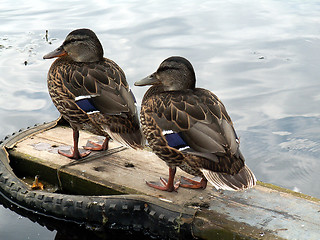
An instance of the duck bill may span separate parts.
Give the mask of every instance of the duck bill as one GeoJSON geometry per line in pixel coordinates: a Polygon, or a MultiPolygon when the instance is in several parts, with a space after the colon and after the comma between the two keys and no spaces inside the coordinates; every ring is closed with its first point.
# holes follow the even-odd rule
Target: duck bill
{"type": "Polygon", "coordinates": [[[155,74],[152,74],[148,76],[147,77],[140,80],[134,83],[135,86],[139,86],[154,85],[160,84],[160,82],[155,76],[155,74]]]}
{"type": "Polygon", "coordinates": [[[59,57],[67,55],[67,53],[63,48],[61,45],[60,47],[49,53],[44,56],[43,55],[43,59],[49,59],[57,57],[59,57]]]}

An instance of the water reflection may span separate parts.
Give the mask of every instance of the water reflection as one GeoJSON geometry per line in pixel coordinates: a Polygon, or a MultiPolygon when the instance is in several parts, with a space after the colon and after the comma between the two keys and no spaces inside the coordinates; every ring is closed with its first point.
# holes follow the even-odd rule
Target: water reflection
{"type": "MultiPolygon", "coordinates": [[[[58,115],[47,93],[46,76],[51,62],[42,60],[43,55],[59,45],[71,30],[82,27],[88,27],[95,31],[103,44],[105,55],[118,63],[125,71],[130,85],[155,70],[162,60],[173,55],[180,55],[190,59],[195,69],[199,86],[212,90],[220,97],[225,104],[233,120],[241,140],[241,148],[250,167],[259,179],[315,196],[320,197],[319,188],[314,187],[320,170],[319,155],[320,88],[318,63],[320,54],[319,17],[320,3],[316,1],[233,1],[176,1],[168,3],[161,1],[62,1],[18,1],[1,1],[0,56],[0,136],[4,136],[23,127],[55,119],[58,115]],[[45,30],[49,30],[48,42],[45,37],[45,30]]],[[[139,103],[146,89],[142,88],[132,87],[139,103]]]]}
{"type": "Polygon", "coordinates": [[[7,205],[0,195],[0,217],[1,215],[0,222],[0,239],[13,240],[29,239],[38,240],[51,240],[55,238],[56,233],[53,229],[50,231],[41,225],[35,223],[29,219],[23,216],[25,215],[19,215],[13,211],[8,208],[10,205],[7,205]],[[6,208],[2,207],[3,204],[6,208]]]}
{"type": "Polygon", "coordinates": [[[318,163],[320,148],[319,137],[320,129],[314,127],[320,124],[320,119],[313,117],[289,117],[276,120],[270,121],[263,126],[251,127],[246,132],[242,132],[243,140],[242,140],[247,158],[254,158],[258,160],[254,166],[254,172],[261,176],[261,180],[267,182],[272,183],[297,191],[304,191],[306,185],[316,181],[320,167],[318,163]]]}

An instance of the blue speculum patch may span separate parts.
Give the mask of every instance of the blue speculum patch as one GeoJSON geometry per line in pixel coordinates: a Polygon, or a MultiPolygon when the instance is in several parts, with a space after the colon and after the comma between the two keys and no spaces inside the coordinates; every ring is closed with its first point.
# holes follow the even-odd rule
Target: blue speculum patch
{"type": "Polygon", "coordinates": [[[76,103],[82,110],[86,112],[90,112],[97,111],[97,110],[93,104],[92,99],[90,98],[87,98],[83,99],[76,101],[76,103]]]}
{"type": "Polygon", "coordinates": [[[181,135],[181,133],[169,133],[171,134],[166,134],[165,137],[167,141],[169,146],[174,148],[178,149],[186,147],[188,147],[188,145],[183,139],[181,135]]]}

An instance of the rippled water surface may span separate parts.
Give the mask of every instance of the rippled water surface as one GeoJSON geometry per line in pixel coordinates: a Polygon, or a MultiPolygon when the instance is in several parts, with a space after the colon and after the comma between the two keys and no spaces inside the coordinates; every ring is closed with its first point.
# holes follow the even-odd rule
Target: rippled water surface
{"type": "MultiPolygon", "coordinates": [[[[0,138],[23,127],[55,119],[58,115],[47,93],[46,75],[52,61],[42,59],[42,56],[60,45],[68,33],[73,29],[85,27],[94,30],[104,46],[105,55],[118,63],[126,73],[129,84],[153,72],[164,59],[173,55],[180,55],[189,59],[195,68],[198,86],[209,89],[218,95],[226,106],[241,140],[241,148],[248,164],[259,180],[275,184],[320,198],[318,179],[320,168],[320,72],[319,68],[320,52],[320,5],[318,1],[256,1],[252,0],[234,1],[116,1],[25,1],[0,1],[0,138]],[[46,40],[46,29],[49,34],[46,40]]],[[[0,239],[20,239],[21,234],[18,230],[24,231],[26,239],[53,239],[56,234],[0,206],[0,239]]],[[[146,88],[131,87],[140,103],[146,88]]]]}

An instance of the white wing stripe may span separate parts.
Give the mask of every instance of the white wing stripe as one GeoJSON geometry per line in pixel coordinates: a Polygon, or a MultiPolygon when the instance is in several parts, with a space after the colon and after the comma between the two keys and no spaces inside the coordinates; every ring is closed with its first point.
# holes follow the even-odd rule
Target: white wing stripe
{"type": "Polygon", "coordinates": [[[79,96],[75,97],[75,101],[79,101],[79,100],[91,98],[99,96],[97,95],[81,95],[83,96],[79,96]]]}

